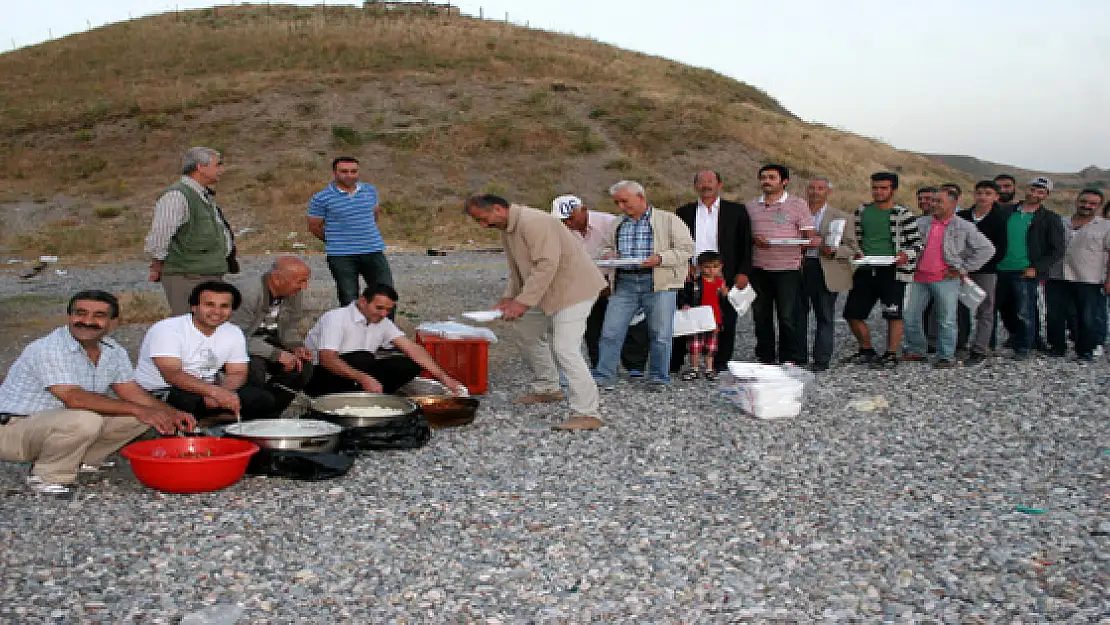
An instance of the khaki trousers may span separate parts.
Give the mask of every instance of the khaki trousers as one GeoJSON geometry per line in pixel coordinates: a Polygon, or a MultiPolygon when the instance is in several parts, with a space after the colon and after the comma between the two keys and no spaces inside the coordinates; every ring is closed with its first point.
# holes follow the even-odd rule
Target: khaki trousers
{"type": "Polygon", "coordinates": [[[79,465],[83,463],[95,465],[101,463],[107,456],[146,431],[149,426],[130,416],[103,416],[86,410],[55,409],[24,417],[14,417],[5,425],[0,425],[0,460],[34,463],[32,473],[51,483],[67,484],[75,481],[79,465]]]}
{"type": "Polygon", "coordinates": [[[195,286],[205,281],[223,281],[223,275],[186,274],[162,274],[161,279],[161,284],[171,312],[171,316],[179,316],[190,312],[191,308],[188,302],[190,294],[195,286]]]}
{"type": "Polygon", "coordinates": [[[572,415],[599,416],[599,393],[581,349],[587,319],[596,299],[590,299],[560,310],[550,317],[533,308],[515,323],[522,356],[533,375],[532,393],[559,392],[559,370],[562,370],[568,381],[567,394],[572,415]]]}

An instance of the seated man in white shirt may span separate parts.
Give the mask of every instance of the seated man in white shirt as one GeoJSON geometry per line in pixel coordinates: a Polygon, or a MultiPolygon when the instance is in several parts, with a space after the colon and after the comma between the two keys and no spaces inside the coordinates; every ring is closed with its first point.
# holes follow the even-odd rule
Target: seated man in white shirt
{"type": "Polygon", "coordinates": [[[326,312],[308,334],[305,345],[317,354],[318,363],[304,392],[311,397],[336,393],[351,392],[392,393],[425,370],[457,395],[462,389],[461,384],[446,374],[423,347],[406,337],[388,317],[399,296],[390,285],[378,284],[365,289],[359,298],[347,306],[326,312]],[[375,352],[391,344],[404,354],[377,359],[375,352]]]}
{"type": "Polygon", "coordinates": [[[141,344],[136,371],[136,379],[139,385],[172,406],[206,421],[219,421],[234,417],[245,419],[273,417],[275,398],[264,389],[246,385],[249,367],[245,335],[237,326],[228,322],[232,313],[241,303],[241,295],[234,286],[217,280],[197,284],[190,294],[191,313],[166,319],[151,326],[141,344]]]}

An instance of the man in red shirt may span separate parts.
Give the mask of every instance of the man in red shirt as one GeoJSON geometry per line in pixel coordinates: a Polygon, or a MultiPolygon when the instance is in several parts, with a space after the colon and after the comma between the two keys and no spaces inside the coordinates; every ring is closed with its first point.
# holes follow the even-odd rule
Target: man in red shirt
{"type": "Polygon", "coordinates": [[[956,365],[954,357],[957,338],[957,308],[961,281],[971,272],[976,271],[990,260],[995,250],[993,244],[970,222],[954,216],[959,196],[958,190],[942,188],[937,193],[932,215],[921,218],[918,224],[924,243],[911,286],[905,313],[905,349],[902,361],[925,361],[926,340],[923,316],[927,305],[933,301],[938,327],[936,368],[950,368],[956,365]]]}

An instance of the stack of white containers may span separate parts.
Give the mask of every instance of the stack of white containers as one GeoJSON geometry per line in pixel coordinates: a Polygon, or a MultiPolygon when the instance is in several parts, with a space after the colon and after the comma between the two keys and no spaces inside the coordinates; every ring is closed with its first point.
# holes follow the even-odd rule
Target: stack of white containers
{"type": "Polygon", "coordinates": [[[723,395],[744,412],[760,419],[773,419],[795,417],[800,414],[806,384],[812,380],[812,374],[793,366],[788,365],[782,366],[743,362],[729,362],[728,367],[732,377],[722,378],[720,390],[723,395]]]}

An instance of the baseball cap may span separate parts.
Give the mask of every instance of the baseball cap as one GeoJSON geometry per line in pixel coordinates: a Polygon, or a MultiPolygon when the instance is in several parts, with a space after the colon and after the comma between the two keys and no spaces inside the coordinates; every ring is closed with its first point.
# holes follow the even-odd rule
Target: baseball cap
{"type": "Polygon", "coordinates": [[[563,195],[554,199],[552,203],[552,215],[561,220],[567,218],[575,211],[583,206],[582,200],[574,195],[563,195]]]}
{"type": "Polygon", "coordinates": [[[1048,177],[1040,176],[1032,179],[1029,186],[1039,186],[1044,188],[1050,192],[1053,190],[1053,182],[1048,177]]]}

